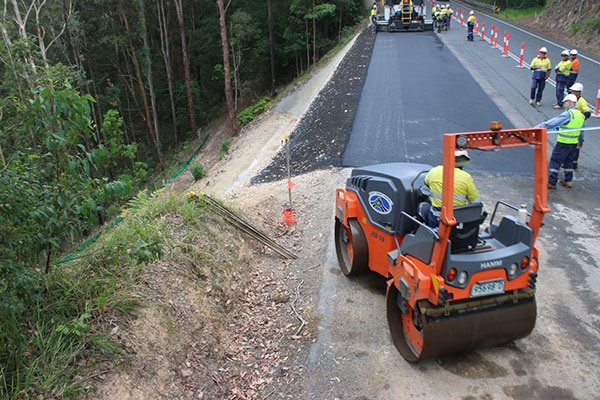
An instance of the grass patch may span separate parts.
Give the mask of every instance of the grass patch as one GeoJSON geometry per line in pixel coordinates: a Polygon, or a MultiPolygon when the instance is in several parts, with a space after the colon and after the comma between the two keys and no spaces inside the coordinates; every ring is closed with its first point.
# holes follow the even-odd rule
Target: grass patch
{"type": "Polygon", "coordinates": [[[521,19],[525,19],[534,18],[538,17],[544,10],[544,7],[537,6],[539,7],[534,7],[522,9],[511,9],[511,8],[503,10],[498,14],[501,18],[509,20],[517,21],[521,19]]]}
{"type": "Polygon", "coordinates": [[[197,181],[203,178],[207,175],[207,171],[202,163],[195,163],[190,166],[190,171],[194,179],[194,181],[197,181]]]}
{"type": "Polygon", "coordinates": [[[571,26],[570,32],[573,36],[581,38],[588,41],[598,37],[600,34],[600,16],[596,15],[588,19],[581,23],[576,23],[571,26]]]}
{"type": "Polygon", "coordinates": [[[237,121],[240,126],[246,125],[254,120],[261,114],[271,108],[272,104],[272,100],[268,97],[264,96],[266,97],[262,97],[256,101],[250,106],[246,108],[237,115],[237,121]]]}
{"type": "Polygon", "coordinates": [[[29,302],[18,308],[9,308],[0,300],[0,344],[0,398],[9,400],[36,398],[50,398],[73,399],[85,397],[93,389],[91,380],[87,378],[102,370],[126,361],[128,352],[111,336],[111,330],[116,327],[123,329],[139,312],[143,302],[145,274],[149,265],[167,256],[173,258],[172,265],[183,265],[188,271],[188,275],[196,280],[200,277],[216,291],[227,290],[228,271],[234,263],[223,260],[233,259],[237,246],[231,242],[232,229],[217,216],[211,215],[197,202],[186,201],[179,196],[151,195],[143,192],[130,201],[122,222],[100,236],[95,243],[69,262],[52,269],[29,302]]]}
{"type": "Polygon", "coordinates": [[[223,159],[223,158],[228,152],[230,148],[231,144],[231,139],[229,138],[225,138],[221,143],[219,150],[218,157],[217,157],[219,161],[223,159]]]}

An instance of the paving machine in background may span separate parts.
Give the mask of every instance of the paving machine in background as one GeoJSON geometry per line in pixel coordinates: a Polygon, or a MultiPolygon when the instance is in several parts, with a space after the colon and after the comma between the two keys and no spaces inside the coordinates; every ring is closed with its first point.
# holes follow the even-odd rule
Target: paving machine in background
{"type": "Polygon", "coordinates": [[[549,212],[547,204],[547,130],[539,128],[502,130],[496,127],[491,131],[447,134],[443,138],[443,188],[440,221],[438,229],[433,229],[417,218],[417,204],[424,199],[419,190],[431,165],[411,163],[391,163],[355,168],[346,182],[346,188],[336,190],[335,233],[336,253],[341,270],[348,276],[374,271],[387,279],[387,319],[394,344],[404,358],[410,362],[468,351],[478,347],[504,344],[526,336],[532,331],[536,318],[535,288],[539,265],[538,251],[535,242],[545,214],[549,212]],[[479,229],[485,218],[481,202],[453,208],[455,150],[497,150],[526,146],[533,147],[534,168],[532,210],[498,200],[486,229],[479,229]],[[500,207],[509,211],[500,217],[500,207]]]}
{"type": "Polygon", "coordinates": [[[427,17],[427,8],[423,0],[388,0],[383,10],[383,14],[377,21],[377,29],[386,31],[395,32],[418,31],[433,30],[433,20],[427,17]]]}

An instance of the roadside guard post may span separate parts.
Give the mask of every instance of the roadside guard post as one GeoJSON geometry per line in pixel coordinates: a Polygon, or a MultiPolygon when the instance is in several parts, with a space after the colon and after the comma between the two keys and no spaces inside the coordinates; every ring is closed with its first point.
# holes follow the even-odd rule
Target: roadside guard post
{"type": "Polygon", "coordinates": [[[504,32],[503,39],[503,57],[508,57],[508,48],[510,37],[510,35],[506,32],[504,32]]]}
{"type": "Polygon", "coordinates": [[[523,65],[524,50],[525,46],[525,42],[523,41],[521,45],[519,60],[518,68],[524,68],[523,65]]]}
{"type": "Polygon", "coordinates": [[[599,83],[598,89],[596,102],[594,114],[592,116],[596,118],[599,118],[600,116],[599,112],[600,110],[600,85],[599,83]]]}

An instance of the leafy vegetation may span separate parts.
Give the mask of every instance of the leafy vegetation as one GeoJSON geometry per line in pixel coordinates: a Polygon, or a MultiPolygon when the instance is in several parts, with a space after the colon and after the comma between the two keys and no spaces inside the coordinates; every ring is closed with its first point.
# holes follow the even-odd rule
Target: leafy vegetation
{"type": "Polygon", "coordinates": [[[474,1],[467,1],[467,3],[472,3],[476,6],[476,3],[480,3],[497,6],[502,10],[513,9],[526,9],[539,7],[543,8],[546,4],[547,0],[481,0],[476,2],[474,1]]]}
{"type": "Polygon", "coordinates": [[[268,110],[272,107],[272,101],[267,97],[262,97],[250,106],[246,108],[238,114],[237,119],[239,125],[243,126],[253,121],[259,115],[268,110]]]}
{"type": "Polygon", "coordinates": [[[201,179],[206,176],[207,172],[203,164],[198,162],[199,163],[192,164],[190,167],[190,171],[194,179],[194,181],[197,181],[201,179]]]}
{"type": "Polygon", "coordinates": [[[542,7],[531,7],[533,8],[521,9],[506,9],[502,10],[500,14],[502,18],[510,20],[516,20],[525,18],[529,18],[538,16],[545,9],[542,7]]]}
{"type": "MultiPolygon", "coordinates": [[[[192,257],[203,276],[211,277],[216,288],[225,267],[223,260],[217,260],[207,248],[214,245],[207,239],[202,249],[190,245],[189,240],[196,237],[212,237],[211,226],[221,226],[222,222],[209,218],[201,203],[156,194],[152,196],[141,192],[129,202],[129,208],[124,212],[122,222],[100,236],[96,242],[47,274],[32,269],[1,263],[0,311],[4,317],[0,320],[0,352],[1,364],[0,399],[38,398],[81,398],[90,388],[90,383],[81,378],[104,368],[103,364],[119,362],[126,354],[110,333],[123,326],[138,313],[142,287],[140,283],[148,264],[160,259],[168,252],[180,261],[192,257]],[[173,230],[171,221],[180,219],[184,222],[187,233],[181,236],[167,234],[173,230]],[[12,285],[10,292],[6,290],[8,283],[12,285]]],[[[214,247],[220,243],[216,237],[214,247]]]]}
{"type": "Polygon", "coordinates": [[[227,138],[221,142],[221,143],[218,156],[218,160],[222,160],[223,157],[228,153],[231,143],[231,139],[227,138]]]}
{"type": "MultiPolygon", "coordinates": [[[[163,257],[171,248],[161,233],[168,230],[161,217],[176,209],[196,222],[202,211],[170,200],[158,201],[140,189],[161,187],[160,176],[171,168],[164,162],[178,157],[164,156],[163,151],[185,152],[204,125],[223,113],[225,72],[217,8],[213,0],[185,3],[181,0],[116,2],[112,0],[25,1],[13,2],[0,13],[3,45],[0,49],[0,315],[0,398],[77,398],[90,389],[85,377],[97,362],[123,356],[121,346],[109,335],[115,324],[126,322],[138,309],[137,285],[145,265],[163,257]],[[128,211],[122,214],[122,206],[128,202],[128,211]]],[[[360,0],[286,0],[263,2],[237,0],[229,4],[226,14],[235,107],[244,108],[252,98],[262,98],[244,117],[245,124],[272,105],[265,94],[305,73],[343,37],[364,14],[360,0]]],[[[219,159],[228,152],[232,140],[224,139],[219,150],[219,159]]],[[[200,163],[191,167],[195,178],[207,173],[200,163]]],[[[212,266],[209,255],[203,254],[208,269],[212,266]]]]}
{"type": "Polygon", "coordinates": [[[600,34],[600,16],[596,15],[588,19],[581,23],[577,23],[572,25],[571,30],[571,34],[577,37],[581,37],[586,40],[591,40],[598,37],[600,34]]]}

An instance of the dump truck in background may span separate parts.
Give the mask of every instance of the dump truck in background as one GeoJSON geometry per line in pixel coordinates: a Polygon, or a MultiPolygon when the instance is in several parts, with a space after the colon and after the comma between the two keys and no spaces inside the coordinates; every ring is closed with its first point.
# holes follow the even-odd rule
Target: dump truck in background
{"type": "Polygon", "coordinates": [[[342,272],[348,276],[374,271],[387,279],[387,319],[394,344],[404,358],[410,362],[468,351],[478,347],[504,344],[527,336],[534,328],[536,317],[535,291],[539,265],[538,249],[534,246],[545,214],[549,212],[547,204],[547,130],[539,128],[502,130],[495,126],[491,131],[450,134],[445,134],[443,140],[443,192],[439,227],[431,228],[417,216],[417,204],[425,199],[419,191],[431,166],[413,163],[391,163],[355,168],[347,180],[345,188],[336,190],[335,229],[334,233],[337,257],[342,272]],[[486,218],[481,202],[453,207],[455,150],[485,151],[524,146],[533,148],[534,167],[532,208],[530,212],[521,205],[516,206],[502,200],[497,200],[489,223],[485,229],[480,228],[486,218]],[[507,207],[509,212],[499,217],[499,208],[507,207]]]}

